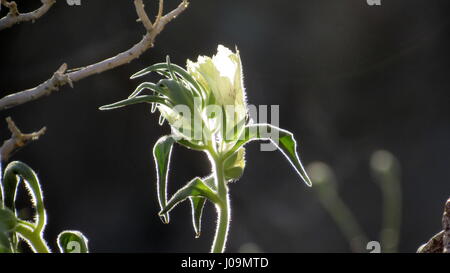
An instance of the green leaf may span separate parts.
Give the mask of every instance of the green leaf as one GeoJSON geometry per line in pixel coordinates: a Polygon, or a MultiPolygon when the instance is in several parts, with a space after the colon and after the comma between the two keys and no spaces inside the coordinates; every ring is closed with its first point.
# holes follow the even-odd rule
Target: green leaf
{"type": "MultiPolygon", "coordinates": [[[[189,197],[190,203],[191,203],[192,213],[192,218],[194,230],[196,234],[196,238],[199,238],[201,233],[201,220],[203,209],[207,199],[204,197],[196,196],[198,197],[189,197]]],[[[216,188],[214,184],[214,176],[211,175],[203,179],[203,182],[211,189],[215,190],[216,188]]]]}
{"type": "Polygon", "coordinates": [[[4,207],[3,192],[3,171],[2,166],[3,168],[1,154],[0,152],[0,209],[4,207]]]}
{"type": "Polygon", "coordinates": [[[0,253],[11,253],[12,251],[11,244],[6,233],[6,232],[1,231],[1,227],[0,230],[0,253]]]}
{"type": "Polygon", "coordinates": [[[143,103],[157,103],[168,106],[168,107],[172,107],[171,103],[166,99],[158,96],[148,95],[144,95],[142,96],[138,96],[131,98],[126,99],[112,104],[102,106],[98,109],[103,110],[109,110],[119,108],[130,105],[134,104],[143,103]]]}
{"type": "MultiPolygon", "coordinates": [[[[172,136],[163,136],[158,140],[154,146],[153,151],[153,156],[155,161],[157,173],[157,187],[158,199],[161,209],[165,208],[167,201],[167,184],[170,159],[173,145],[175,141],[172,136]]],[[[170,214],[166,213],[161,216],[161,220],[165,223],[169,223],[169,215],[170,214]]]]}
{"type": "Polygon", "coordinates": [[[193,224],[194,230],[196,234],[196,238],[199,238],[201,233],[201,219],[204,206],[206,202],[206,198],[204,197],[189,197],[192,209],[193,224]]]}
{"type": "Polygon", "coordinates": [[[24,163],[17,161],[9,163],[5,170],[3,181],[4,193],[4,200],[5,206],[14,212],[15,210],[15,202],[17,187],[19,183],[18,177],[25,182],[26,188],[28,189],[31,196],[32,202],[36,209],[36,229],[38,232],[42,231],[46,223],[46,214],[43,200],[43,196],[38,178],[34,171],[30,167],[24,163]]]}
{"type": "Polygon", "coordinates": [[[168,202],[166,206],[159,212],[160,215],[164,215],[175,207],[175,206],[189,197],[204,197],[208,199],[215,204],[223,202],[219,197],[216,192],[211,189],[202,179],[196,177],[175,193],[168,202]]]}
{"type": "Polygon", "coordinates": [[[208,187],[214,191],[217,191],[216,185],[215,184],[214,175],[211,174],[211,175],[204,178],[202,180],[208,187]]]}
{"type": "Polygon", "coordinates": [[[14,230],[17,225],[17,220],[15,214],[10,210],[6,208],[2,209],[0,209],[0,233],[3,232],[9,232],[14,231],[14,230]]]}
{"type": "Polygon", "coordinates": [[[174,73],[172,67],[170,60],[170,58],[168,54],[166,57],[166,62],[168,66],[168,68],[171,78],[172,79],[176,81],[177,81],[177,78],[174,73]]]}
{"type": "Polygon", "coordinates": [[[207,149],[206,147],[198,144],[192,143],[194,142],[189,140],[183,139],[180,139],[176,140],[178,144],[179,144],[186,147],[186,148],[198,151],[203,151],[207,149]]]}
{"type": "Polygon", "coordinates": [[[63,231],[58,235],[57,242],[59,249],[61,253],[87,253],[89,252],[88,245],[88,240],[81,232],[77,231],[63,231]]]}
{"type": "Polygon", "coordinates": [[[0,209],[0,253],[11,253],[13,248],[11,242],[9,238],[13,234],[11,234],[15,229],[17,225],[17,221],[16,217],[12,211],[8,209],[4,208],[5,209],[0,209]]]}
{"type": "Polygon", "coordinates": [[[311,181],[306,172],[300,160],[299,156],[297,152],[297,144],[292,133],[288,131],[269,124],[254,124],[250,125],[247,125],[240,139],[233,148],[226,156],[226,158],[230,156],[242,146],[251,141],[258,140],[270,140],[285,156],[305,183],[309,186],[312,186],[311,181]],[[278,138],[273,138],[273,133],[278,136],[278,138]]]}

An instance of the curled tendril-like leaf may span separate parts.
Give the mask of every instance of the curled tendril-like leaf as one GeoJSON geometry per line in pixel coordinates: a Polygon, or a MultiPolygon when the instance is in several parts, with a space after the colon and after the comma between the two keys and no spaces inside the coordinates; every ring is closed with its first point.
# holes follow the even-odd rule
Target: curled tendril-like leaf
{"type": "Polygon", "coordinates": [[[77,231],[63,231],[58,235],[57,242],[59,249],[61,253],[87,253],[89,252],[88,245],[88,240],[81,232],[77,231]]]}
{"type": "Polygon", "coordinates": [[[32,198],[33,203],[36,208],[36,231],[42,231],[46,223],[46,214],[43,200],[43,196],[38,178],[34,171],[30,167],[24,163],[17,161],[9,163],[5,170],[3,182],[4,194],[4,205],[12,211],[15,211],[15,201],[17,189],[19,182],[19,176],[25,183],[26,187],[29,191],[32,198]]]}

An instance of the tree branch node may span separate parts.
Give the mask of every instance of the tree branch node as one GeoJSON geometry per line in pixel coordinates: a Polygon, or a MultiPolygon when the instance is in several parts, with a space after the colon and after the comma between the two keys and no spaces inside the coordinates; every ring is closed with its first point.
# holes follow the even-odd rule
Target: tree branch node
{"type": "Polygon", "coordinates": [[[8,128],[11,133],[11,139],[5,140],[3,144],[0,148],[0,155],[1,161],[8,161],[11,156],[19,149],[23,147],[29,143],[36,140],[45,133],[46,127],[41,128],[39,131],[31,133],[26,134],[21,132],[21,130],[19,129],[11,118],[7,116],[6,121],[8,125],[8,128]]]}

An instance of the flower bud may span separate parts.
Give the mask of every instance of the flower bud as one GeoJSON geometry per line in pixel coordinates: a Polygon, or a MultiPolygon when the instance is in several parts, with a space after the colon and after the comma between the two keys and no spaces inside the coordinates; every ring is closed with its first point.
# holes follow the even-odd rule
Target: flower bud
{"type": "Polygon", "coordinates": [[[228,142],[236,141],[244,128],[247,115],[247,110],[245,92],[243,84],[242,66],[238,49],[235,53],[222,45],[218,45],[217,54],[212,57],[202,56],[198,57],[197,62],[187,61],[187,70],[189,74],[203,86],[206,94],[206,107],[215,107],[220,110],[209,111],[216,112],[220,111],[221,115],[207,116],[212,132],[219,132],[219,138],[228,142]]]}

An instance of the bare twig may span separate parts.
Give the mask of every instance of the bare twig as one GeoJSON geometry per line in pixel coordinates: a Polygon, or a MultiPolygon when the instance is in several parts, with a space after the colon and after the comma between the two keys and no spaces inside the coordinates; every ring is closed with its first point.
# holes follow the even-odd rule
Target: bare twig
{"type": "Polygon", "coordinates": [[[23,22],[30,21],[34,22],[37,18],[38,19],[46,13],[52,6],[57,0],[41,0],[42,4],[39,8],[33,11],[26,13],[20,13],[18,10],[17,5],[14,1],[10,2],[5,0],[1,0],[1,4],[10,9],[8,13],[4,18],[0,18],[0,30],[6,29],[14,25],[23,22]]]}
{"type": "Polygon", "coordinates": [[[26,145],[30,142],[36,140],[45,133],[46,127],[41,128],[39,131],[27,134],[22,133],[11,118],[7,116],[6,120],[9,129],[11,133],[11,138],[5,141],[0,148],[0,155],[1,161],[6,161],[20,148],[26,145]]]}
{"type": "Polygon", "coordinates": [[[142,0],[134,0],[135,8],[140,20],[146,29],[146,33],[139,42],[129,49],[117,55],[94,64],[89,65],[78,70],[71,72],[66,71],[67,66],[63,65],[56,73],[48,80],[41,84],[33,88],[8,95],[0,99],[0,111],[31,101],[50,94],[51,92],[68,83],[72,86],[72,83],[93,75],[98,74],[103,72],[128,63],[137,58],[147,50],[152,47],[155,39],[160,32],[164,29],[165,25],[182,13],[188,7],[188,0],[183,0],[181,4],[176,8],[162,17],[153,24],[151,22],[144,10],[144,6],[142,0]]]}
{"type": "Polygon", "coordinates": [[[160,0],[159,3],[158,13],[155,20],[155,24],[159,23],[159,21],[162,17],[164,8],[163,9],[164,5],[164,0],[160,0]]]}
{"type": "Polygon", "coordinates": [[[152,31],[153,27],[153,25],[146,12],[145,13],[144,5],[142,0],[134,0],[134,4],[136,8],[136,10],[138,17],[138,21],[142,22],[142,23],[148,32],[152,31]]]}

